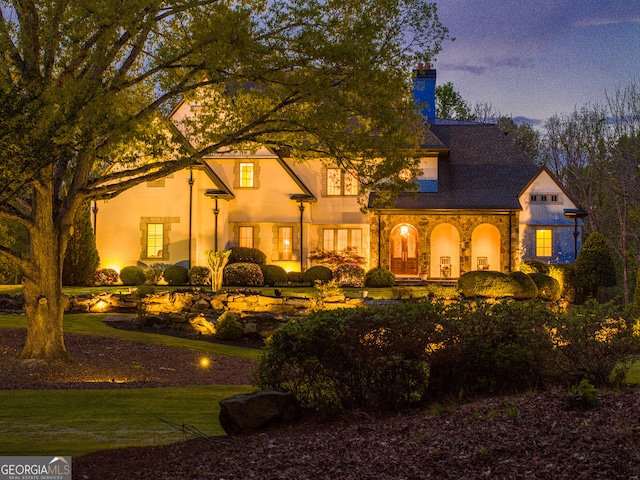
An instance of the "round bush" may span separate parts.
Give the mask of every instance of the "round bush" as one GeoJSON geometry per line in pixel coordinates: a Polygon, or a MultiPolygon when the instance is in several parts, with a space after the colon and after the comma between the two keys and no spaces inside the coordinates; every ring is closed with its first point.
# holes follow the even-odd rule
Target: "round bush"
{"type": "Polygon", "coordinates": [[[538,289],[534,281],[526,274],[522,272],[517,271],[511,273],[508,275],[515,283],[517,285],[512,296],[517,299],[532,299],[537,298],[538,294],[538,289]]]}
{"type": "Polygon", "coordinates": [[[264,280],[264,284],[270,286],[274,286],[280,284],[286,284],[288,280],[287,272],[281,267],[277,265],[268,265],[260,265],[263,274],[264,280]]]}
{"type": "Polygon", "coordinates": [[[226,311],[217,319],[216,336],[217,337],[223,340],[237,340],[243,337],[244,332],[243,325],[237,320],[236,315],[232,312],[226,311]]]}
{"type": "Polygon", "coordinates": [[[260,266],[254,263],[235,263],[226,266],[223,273],[223,282],[225,285],[240,286],[260,286],[264,285],[264,278],[260,266]]]}
{"type": "Polygon", "coordinates": [[[383,268],[373,268],[366,273],[365,278],[365,287],[393,287],[395,283],[395,274],[388,270],[383,268]]]}
{"type": "Polygon", "coordinates": [[[194,266],[188,271],[189,283],[192,285],[209,285],[211,282],[211,272],[209,268],[205,266],[194,266]]]}
{"type": "Polygon", "coordinates": [[[343,264],[336,268],[333,273],[334,278],[340,287],[364,287],[364,282],[365,272],[363,268],[355,264],[343,264]]]}
{"type": "Polygon", "coordinates": [[[142,268],[135,266],[129,266],[123,268],[120,272],[120,278],[123,284],[123,285],[130,286],[140,285],[144,284],[145,280],[145,274],[142,268]]]}
{"type": "Polygon", "coordinates": [[[513,297],[517,299],[523,299],[536,298],[538,293],[535,283],[525,274],[521,272],[514,272],[508,275],[497,271],[471,271],[461,276],[458,281],[458,287],[464,297],[489,297],[493,298],[506,297],[513,297]]]}
{"type": "Polygon", "coordinates": [[[94,283],[97,285],[114,285],[118,282],[119,276],[118,272],[113,269],[107,268],[97,270],[94,274],[94,283]]]}
{"type": "Polygon", "coordinates": [[[293,284],[303,284],[304,282],[304,274],[301,272],[293,271],[289,271],[291,272],[287,272],[287,281],[293,284]]]}
{"type": "Polygon", "coordinates": [[[177,265],[173,265],[166,268],[164,272],[164,277],[166,281],[169,285],[188,285],[189,281],[188,269],[185,267],[177,265]]]}
{"type": "Polygon", "coordinates": [[[304,281],[313,285],[316,281],[320,281],[324,283],[331,281],[333,277],[333,273],[327,266],[318,265],[310,268],[304,272],[303,277],[304,281]]]}
{"type": "Polygon", "coordinates": [[[533,259],[523,261],[520,265],[520,271],[526,274],[536,273],[548,275],[550,270],[550,265],[540,260],[533,259]]]}
{"type": "Polygon", "coordinates": [[[532,273],[528,275],[534,282],[538,289],[538,297],[547,301],[556,301],[561,298],[561,288],[559,282],[555,279],[547,275],[540,273],[532,273]]]}
{"type": "Polygon", "coordinates": [[[240,247],[232,247],[230,255],[229,254],[228,264],[239,263],[254,263],[260,265],[266,264],[266,256],[263,252],[258,249],[254,248],[240,247]]]}
{"type": "Polygon", "coordinates": [[[153,285],[157,285],[163,277],[164,267],[159,264],[157,265],[152,265],[149,269],[144,270],[146,283],[152,284],[153,285]]]}

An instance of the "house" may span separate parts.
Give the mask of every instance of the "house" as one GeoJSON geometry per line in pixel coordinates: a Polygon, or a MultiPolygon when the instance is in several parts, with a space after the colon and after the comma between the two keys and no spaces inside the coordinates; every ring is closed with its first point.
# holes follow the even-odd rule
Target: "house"
{"type": "MultiPolygon", "coordinates": [[[[420,153],[422,175],[418,178],[419,192],[400,195],[393,203],[374,207],[375,196],[371,196],[368,211],[363,213],[358,202],[357,182],[350,172],[315,161],[299,162],[267,147],[254,152],[226,151],[212,155],[191,169],[181,171],[162,179],[141,184],[109,200],[94,203],[96,240],[102,267],[119,270],[126,265],[163,263],[167,264],[206,265],[205,252],[238,246],[258,248],[267,255],[267,262],[294,271],[306,270],[310,265],[309,256],[315,250],[342,250],[351,246],[368,260],[367,269],[378,266],[390,269],[398,276],[438,279],[456,278],[470,270],[485,269],[509,272],[517,269],[521,260],[534,258],[553,263],[573,262],[579,249],[583,211],[547,169],[540,168],[494,125],[434,119],[436,71],[428,66],[415,71],[414,88],[417,101],[425,106],[426,134],[420,153]]],[[[191,106],[183,102],[173,113],[176,119],[188,114],[191,106]]]]}

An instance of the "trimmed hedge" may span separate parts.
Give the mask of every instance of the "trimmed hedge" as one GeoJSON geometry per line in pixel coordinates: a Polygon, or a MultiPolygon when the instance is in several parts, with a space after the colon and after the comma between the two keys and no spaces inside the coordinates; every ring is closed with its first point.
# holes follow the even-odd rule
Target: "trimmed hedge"
{"type": "Polygon", "coordinates": [[[254,248],[240,247],[232,247],[230,255],[229,254],[228,264],[241,263],[256,263],[254,264],[262,265],[266,263],[266,256],[263,252],[258,249],[254,248]]]}
{"type": "Polygon", "coordinates": [[[188,270],[189,283],[192,285],[211,285],[211,271],[208,267],[204,266],[193,266],[188,270]]]}
{"type": "Polygon", "coordinates": [[[473,271],[463,274],[458,281],[458,287],[461,293],[465,297],[488,297],[492,298],[511,297],[518,299],[529,299],[536,298],[538,294],[538,290],[535,283],[525,274],[521,272],[514,272],[507,274],[495,271],[473,271]]]}
{"type": "Polygon", "coordinates": [[[174,265],[167,267],[164,271],[164,278],[167,283],[172,286],[185,285],[189,284],[189,276],[187,268],[179,265],[174,265]]]}
{"type": "Polygon", "coordinates": [[[280,284],[286,284],[288,281],[288,276],[286,271],[281,267],[277,265],[268,265],[260,265],[263,274],[264,280],[264,284],[270,286],[274,286],[280,284]]]}
{"type": "Polygon", "coordinates": [[[324,283],[331,281],[333,277],[333,273],[327,266],[318,265],[310,268],[304,272],[303,277],[304,282],[314,285],[316,281],[320,281],[324,283]]]}
{"type": "Polygon", "coordinates": [[[236,263],[228,265],[224,268],[223,277],[223,282],[225,285],[238,286],[260,286],[264,285],[264,279],[261,268],[257,263],[236,263]]]}
{"type": "Polygon", "coordinates": [[[144,284],[146,279],[145,274],[143,269],[137,266],[128,266],[123,268],[120,272],[120,279],[125,286],[133,286],[140,285],[144,284]]]}
{"type": "Polygon", "coordinates": [[[540,273],[531,273],[528,275],[534,282],[538,289],[538,297],[547,301],[558,301],[561,297],[561,288],[559,282],[555,279],[547,275],[540,273]]]}
{"type": "Polygon", "coordinates": [[[383,268],[374,268],[365,273],[365,287],[393,287],[395,283],[395,274],[388,270],[383,268]]]}

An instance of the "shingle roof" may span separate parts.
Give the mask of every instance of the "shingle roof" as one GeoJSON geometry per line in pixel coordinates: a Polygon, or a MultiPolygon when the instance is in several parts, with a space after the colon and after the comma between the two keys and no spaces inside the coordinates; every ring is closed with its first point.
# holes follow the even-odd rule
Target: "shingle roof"
{"type": "Polygon", "coordinates": [[[514,142],[494,125],[463,122],[446,122],[440,123],[436,121],[430,127],[431,132],[449,149],[449,156],[440,156],[438,164],[438,193],[401,194],[390,208],[407,209],[434,209],[439,210],[468,209],[512,210],[521,208],[518,195],[539,170],[531,158],[519,149],[514,142]]]}

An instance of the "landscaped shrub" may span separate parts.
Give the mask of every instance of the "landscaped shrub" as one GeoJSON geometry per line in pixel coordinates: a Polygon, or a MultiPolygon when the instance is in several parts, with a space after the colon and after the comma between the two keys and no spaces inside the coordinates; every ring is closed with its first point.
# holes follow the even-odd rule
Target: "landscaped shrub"
{"type": "Polygon", "coordinates": [[[237,340],[243,337],[244,331],[242,323],[238,321],[235,313],[227,311],[218,317],[215,336],[223,340],[237,340]]]}
{"type": "Polygon", "coordinates": [[[547,275],[549,273],[550,265],[542,261],[534,259],[526,260],[520,263],[520,271],[526,274],[538,273],[547,275]]]}
{"type": "Polygon", "coordinates": [[[260,265],[263,274],[264,280],[264,284],[269,286],[273,286],[285,284],[288,282],[288,276],[286,271],[281,267],[277,265],[268,265],[260,265]]]}
{"type": "Polygon", "coordinates": [[[117,283],[119,279],[119,273],[113,269],[107,268],[102,268],[104,269],[99,269],[94,272],[94,283],[97,285],[113,285],[117,283]]]}
{"type": "Polygon", "coordinates": [[[434,331],[441,304],[407,304],[371,309],[345,309],[317,312],[276,330],[267,344],[259,365],[256,369],[254,383],[258,388],[291,391],[303,407],[320,410],[374,408],[379,409],[392,409],[422,401],[427,393],[429,370],[425,360],[430,336],[434,331]]]}
{"type": "Polygon", "coordinates": [[[303,272],[292,271],[288,271],[290,272],[287,272],[287,281],[292,284],[297,285],[305,284],[303,272]]]}
{"type": "Polygon", "coordinates": [[[211,285],[211,272],[209,268],[205,266],[193,266],[188,270],[189,283],[192,285],[211,285]]]}
{"type": "Polygon", "coordinates": [[[518,285],[514,288],[514,292],[512,296],[516,299],[535,299],[538,295],[538,289],[534,281],[526,274],[522,272],[516,271],[507,275],[518,285]]]}
{"type": "Polygon", "coordinates": [[[578,288],[576,274],[575,265],[571,264],[555,264],[550,266],[548,275],[555,279],[559,282],[561,290],[561,298],[571,303],[576,303],[578,295],[578,288]]]}
{"type": "Polygon", "coordinates": [[[597,385],[606,385],[622,381],[631,365],[637,361],[637,356],[640,351],[640,337],[638,333],[638,321],[633,317],[625,318],[626,314],[620,311],[618,306],[611,304],[600,304],[592,298],[582,306],[577,306],[557,316],[549,325],[550,334],[560,355],[557,366],[569,377],[568,381],[575,383],[585,378],[597,385]]]}
{"type": "Polygon", "coordinates": [[[332,271],[327,267],[318,265],[310,268],[304,272],[303,276],[304,282],[314,285],[316,281],[327,282],[333,279],[333,275],[332,271]]]}
{"type": "Polygon", "coordinates": [[[608,287],[616,285],[616,271],[612,251],[603,234],[599,232],[593,232],[586,239],[575,262],[577,284],[584,289],[586,295],[597,298],[597,292],[599,287],[608,287]]]}
{"type": "Polygon", "coordinates": [[[62,280],[64,285],[92,285],[94,280],[94,272],[98,267],[100,262],[91,221],[91,214],[89,202],[84,202],[78,212],[74,222],[74,227],[67,246],[67,250],[64,259],[62,280]]]}
{"type": "Polygon", "coordinates": [[[242,247],[232,247],[231,252],[229,256],[228,264],[237,263],[253,263],[261,265],[266,263],[266,256],[263,252],[258,249],[254,248],[242,247]]]}
{"type": "Polygon", "coordinates": [[[146,283],[152,285],[158,285],[161,280],[162,280],[164,272],[165,266],[164,264],[153,264],[149,269],[144,270],[146,283]]]}
{"type": "Polygon", "coordinates": [[[128,266],[123,268],[120,272],[120,278],[123,284],[129,286],[142,285],[145,281],[145,275],[143,269],[137,266],[128,266]]]}
{"type": "Polygon", "coordinates": [[[472,271],[462,275],[458,281],[458,287],[462,295],[469,298],[480,297],[488,297],[492,298],[511,297],[522,299],[533,298],[537,297],[537,289],[534,282],[521,272],[514,272],[508,275],[497,271],[472,271]]]}
{"type": "Polygon", "coordinates": [[[168,267],[164,271],[164,278],[166,282],[170,285],[174,286],[179,285],[187,285],[189,282],[188,268],[178,265],[173,265],[168,267]]]}
{"type": "Polygon", "coordinates": [[[224,268],[223,279],[224,285],[241,286],[262,286],[264,283],[264,278],[259,265],[254,263],[235,263],[233,264],[229,264],[224,268]]]}
{"type": "Polygon", "coordinates": [[[553,374],[557,353],[545,326],[555,317],[540,301],[517,302],[513,301],[503,301],[498,303],[476,302],[460,302],[449,305],[439,320],[439,326],[430,346],[429,362],[430,366],[430,391],[436,396],[469,396],[520,391],[555,381],[553,374]]]}
{"type": "Polygon", "coordinates": [[[390,287],[394,286],[395,282],[395,274],[388,270],[383,268],[373,268],[366,273],[365,278],[365,286],[374,288],[381,287],[390,287]]]}
{"type": "Polygon", "coordinates": [[[364,282],[365,272],[363,268],[355,264],[344,264],[336,268],[333,272],[333,277],[340,286],[349,287],[364,287],[364,282]]]}
{"type": "Polygon", "coordinates": [[[561,288],[559,282],[555,279],[547,275],[540,273],[531,273],[527,275],[535,282],[538,289],[538,298],[549,301],[558,301],[561,297],[561,288]]]}

